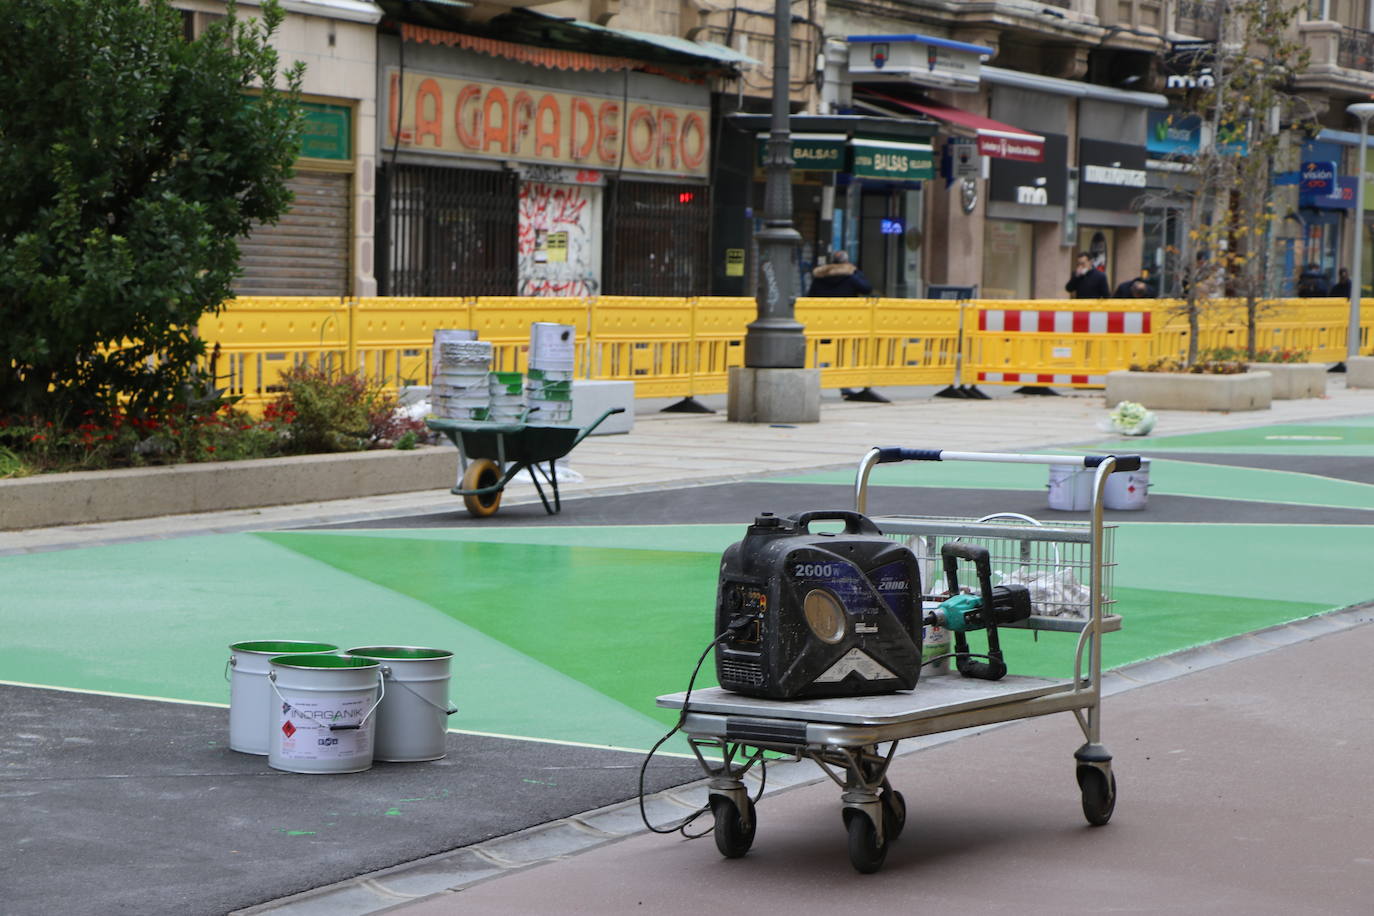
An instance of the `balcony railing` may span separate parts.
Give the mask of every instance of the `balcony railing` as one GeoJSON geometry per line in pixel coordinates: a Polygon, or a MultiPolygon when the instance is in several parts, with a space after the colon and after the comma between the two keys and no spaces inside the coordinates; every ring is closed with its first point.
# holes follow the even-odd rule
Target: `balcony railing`
{"type": "Polygon", "coordinates": [[[1338,52],[1338,64],[1341,68],[1364,71],[1374,71],[1374,33],[1358,29],[1343,27],[1340,34],[1338,52]]]}
{"type": "Polygon", "coordinates": [[[1177,7],[1177,20],[1176,27],[1179,32],[1208,40],[1216,40],[1218,36],[1218,5],[1216,0],[1179,0],[1177,7]]]}

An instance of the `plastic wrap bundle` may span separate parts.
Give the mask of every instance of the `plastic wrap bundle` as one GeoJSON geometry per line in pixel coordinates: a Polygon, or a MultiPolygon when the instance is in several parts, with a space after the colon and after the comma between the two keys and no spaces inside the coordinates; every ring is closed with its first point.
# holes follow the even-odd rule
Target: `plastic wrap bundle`
{"type": "Polygon", "coordinates": [[[522,376],[517,372],[496,372],[489,375],[490,406],[488,418],[494,422],[513,423],[525,420],[526,408],[522,376]]]}
{"type": "Polygon", "coordinates": [[[474,331],[435,330],[433,347],[434,361],[431,383],[431,405],[435,415],[442,418],[462,420],[482,420],[488,418],[491,400],[490,387],[492,348],[491,342],[473,340],[474,331]]]}
{"type": "Polygon", "coordinates": [[[1076,579],[1071,569],[1065,568],[1052,570],[1021,567],[1011,572],[1002,574],[1000,582],[1005,585],[1023,585],[1028,588],[1035,613],[1043,616],[1086,618],[1090,616],[1091,590],[1076,579]]]}
{"type": "Polygon", "coordinates": [[[572,383],[575,354],[575,330],[574,326],[536,321],[531,327],[529,366],[526,389],[532,421],[541,425],[570,423],[572,418],[572,383]]]}

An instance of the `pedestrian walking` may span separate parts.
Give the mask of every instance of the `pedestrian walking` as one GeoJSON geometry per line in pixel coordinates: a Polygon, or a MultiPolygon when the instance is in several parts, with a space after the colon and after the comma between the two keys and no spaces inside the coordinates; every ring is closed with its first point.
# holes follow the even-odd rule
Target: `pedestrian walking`
{"type": "Polygon", "coordinates": [[[1090,253],[1081,252],[1077,255],[1074,273],[1064,287],[1076,299],[1094,299],[1109,298],[1111,291],[1106,274],[1094,263],[1090,253]]]}
{"type": "Polygon", "coordinates": [[[1122,283],[1115,289],[1114,298],[1157,298],[1157,292],[1154,286],[1144,277],[1140,276],[1122,283]]]}
{"type": "Polygon", "coordinates": [[[1345,298],[1349,298],[1351,294],[1351,281],[1348,269],[1344,268],[1339,268],[1337,282],[1331,286],[1328,295],[1332,297],[1345,298]]]}
{"type": "Polygon", "coordinates": [[[1301,297],[1326,297],[1329,293],[1329,281],[1317,263],[1309,263],[1299,276],[1297,284],[1297,294],[1301,297]]]}
{"type": "Polygon", "coordinates": [[[807,297],[845,297],[870,295],[874,290],[858,266],[849,261],[847,252],[841,249],[832,252],[829,257],[829,263],[817,266],[812,272],[812,280],[807,293],[807,297]]]}

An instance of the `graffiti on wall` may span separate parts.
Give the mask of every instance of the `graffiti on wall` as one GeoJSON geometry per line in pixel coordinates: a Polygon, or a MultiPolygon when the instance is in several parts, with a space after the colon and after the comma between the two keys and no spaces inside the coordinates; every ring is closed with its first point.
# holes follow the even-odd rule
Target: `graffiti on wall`
{"type": "Polygon", "coordinates": [[[519,193],[517,254],[518,258],[518,293],[522,296],[590,296],[599,293],[599,244],[600,188],[527,181],[521,183],[519,193]]]}

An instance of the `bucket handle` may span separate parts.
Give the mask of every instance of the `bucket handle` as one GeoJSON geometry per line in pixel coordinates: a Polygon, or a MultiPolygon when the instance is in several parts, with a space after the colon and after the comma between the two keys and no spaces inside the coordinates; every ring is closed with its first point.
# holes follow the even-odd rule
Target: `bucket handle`
{"type": "MultiPolygon", "coordinates": [[[[429,705],[450,716],[458,712],[457,707],[450,701],[447,707],[439,705],[408,686],[404,681],[394,679],[396,684],[409,692],[417,698],[429,705]]],[[[392,675],[393,673],[390,666],[382,666],[381,671],[384,678],[392,675]]]]}
{"type": "MultiPolygon", "coordinates": [[[[364,716],[357,724],[320,726],[313,723],[307,723],[309,727],[333,731],[358,730],[363,726],[380,705],[385,695],[385,680],[379,671],[378,679],[379,687],[379,695],[377,700],[364,716]]],[[[292,708],[291,704],[282,695],[276,685],[276,671],[269,671],[268,676],[273,691],[281,702],[288,708],[292,708]]]]}
{"type": "Polygon", "coordinates": [[[224,671],[224,678],[226,682],[230,682],[230,667],[236,667],[236,658],[232,656],[226,660],[224,671]]]}

